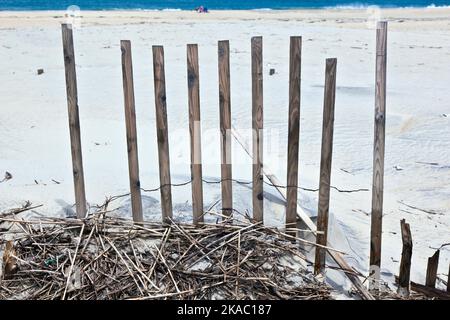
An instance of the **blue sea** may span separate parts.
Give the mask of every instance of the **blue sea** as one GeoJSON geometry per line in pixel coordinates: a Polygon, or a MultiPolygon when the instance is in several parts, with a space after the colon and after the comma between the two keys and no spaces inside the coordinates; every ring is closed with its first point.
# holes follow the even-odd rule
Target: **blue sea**
{"type": "Polygon", "coordinates": [[[148,10],[192,10],[198,6],[202,5],[210,10],[245,10],[270,9],[274,10],[281,9],[314,8],[363,8],[372,5],[376,5],[382,7],[433,7],[450,6],[450,0],[372,0],[360,2],[352,2],[352,0],[130,0],[126,1],[116,0],[100,0],[96,1],[84,0],[0,0],[0,10],[64,10],[72,5],[76,5],[82,10],[117,10],[122,9],[129,10],[133,9],[148,10]]]}

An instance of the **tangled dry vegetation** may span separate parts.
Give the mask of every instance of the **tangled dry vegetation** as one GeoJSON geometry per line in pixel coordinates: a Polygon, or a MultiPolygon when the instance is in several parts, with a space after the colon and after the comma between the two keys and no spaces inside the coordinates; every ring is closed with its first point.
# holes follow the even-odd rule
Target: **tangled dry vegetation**
{"type": "Polygon", "coordinates": [[[0,240],[4,248],[2,273],[0,287],[0,299],[304,299],[330,299],[330,288],[307,271],[306,259],[289,236],[274,228],[269,228],[246,219],[242,221],[222,221],[200,227],[174,222],[167,224],[149,222],[141,225],[135,225],[130,221],[104,213],[98,213],[83,220],[41,217],[37,220],[26,220],[11,216],[0,218],[3,225],[8,224],[7,233],[13,240],[0,240]]]}

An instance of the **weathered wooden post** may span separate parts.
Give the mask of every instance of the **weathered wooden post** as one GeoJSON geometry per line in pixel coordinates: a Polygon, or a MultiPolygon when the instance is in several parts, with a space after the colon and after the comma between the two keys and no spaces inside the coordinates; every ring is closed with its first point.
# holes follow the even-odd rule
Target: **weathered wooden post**
{"type": "MultiPolygon", "coordinates": [[[[335,100],[336,82],[336,75],[337,59],[334,58],[326,60],[324,95],[323,117],[321,158],[320,173],[319,192],[318,211],[317,230],[322,232],[317,233],[316,243],[320,245],[327,246],[328,223],[330,196],[330,187],[332,160],[334,121],[335,100]]],[[[317,246],[315,247],[315,274],[321,273],[325,265],[326,250],[317,246]]]]}
{"type": "Polygon", "coordinates": [[[139,172],[137,138],[135,104],[133,74],[132,62],[131,45],[130,41],[126,40],[121,40],[122,64],[123,87],[125,112],[127,142],[128,160],[132,213],[134,222],[143,222],[141,191],[139,172]]]}
{"type": "Polygon", "coordinates": [[[251,42],[252,72],[252,120],[253,142],[253,188],[252,192],[253,198],[253,217],[256,221],[263,222],[263,180],[264,178],[262,170],[263,164],[263,47],[262,37],[252,37],[251,42]]]}
{"type": "Polygon", "coordinates": [[[410,276],[411,262],[413,246],[411,233],[409,224],[405,222],[405,219],[401,219],[401,231],[403,247],[402,252],[399,274],[398,288],[397,293],[405,297],[408,297],[410,293],[410,276]]]}
{"type": "Polygon", "coordinates": [[[219,96],[220,118],[221,144],[221,169],[222,205],[222,213],[226,216],[230,216],[232,213],[232,186],[231,141],[231,108],[230,85],[230,71],[229,42],[228,40],[218,41],[218,58],[219,80],[219,96]]]}
{"type": "Polygon", "coordinates": [[[87,210],[85,190],[84,177],[80,131],[80,126],[78,104],[77,84],[75,59],[72,28],[72,25],[68,24],[62,24],[62,34],[63,48],[65,71],[66,87],[70,136],[74,185],[77,219],[85,218],[87,210]]]}
{"type": "Polygon", "coordinates": [[[450,263],[448,266],[447,281],[447,292],[450,292],[450,263]]]}
{"type": "Polygon", "coordinates": [[[447,277],[447,290],[446,288],[447,292],[449,292],[450,294],[450,263],[449,265],[449,269],[447,277]]]}
{"type": "Polygon", "coordinates": [[[437,250],[434,254],[434,255],[428,258],[428,261],[426,275],[426,281],[425,285],[431,288],[435,288],[436,281],[437,277],[437,273],[439,261],[440,250],[437,250]]]}
{"type": "Polygon", "coordinates": [[[168,130],[167,113],[165,80],[164,57],[164,50],[162,46],[152,46],[153,56],[153,63],[154,79],[155,97],[156,119],[157,133],[159,162],[160,184],[162,215],[163,222],[170,222],[170,218],[172,218],[172,201],[171,188],[170,165],[169,151],[168,130]]]}
{"type": "Polygon", "coordinates": [[[194,225],[204,221],[203,216],[203,202],[202,179],[201,137],[200,108],[199,77],[198,48],[196,44],[189,44],[187,47],[187,69],[189,109],[189,125],[190,133],[191,155],[191,167],[192,189],[193,219],[194,225]]]}
{"type": "Polygon", "coordinates": [[[374,141],[373,168],[372,199],[371,228],[370,264],[369,271],[370,278],[369,283],[371,289],[378,290],[380,277],[381,257],[382,233],[383,197],[384,175],[385,139],[386,103],[386,77],[387,55],[387,21],[378,22],[376,34],[376,75],[375,98],[375,118],[374,141]]]}
{"type": "Polygon", "coordinates": [[[290,44],[289,89],[289,112],[288,135],[287,179],[287,192],[286,196],[287,200],[286,211],[286,228],[296,228],[297,211],[298,176],[299,137],[300,117],[300,98],[301,76],[301,49],[302,37],[290,37],[290,44]]]}

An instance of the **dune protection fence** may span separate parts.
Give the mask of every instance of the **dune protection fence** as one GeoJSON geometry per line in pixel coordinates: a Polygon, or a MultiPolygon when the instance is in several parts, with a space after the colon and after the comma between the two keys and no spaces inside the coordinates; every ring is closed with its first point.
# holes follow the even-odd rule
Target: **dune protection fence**
{"type": "MultiPolygon", "coordinates": [[[[338,264],[364,299],[373,299],[372,294],[365,288],[358,275],[346,262],[343,255],[328,242],[328,220],[330,197],[330,189],[336,85],[337,58],[330,58],[325,61],[322,138],[317,226],[298,204],[298,181],[302,37],[296,36],[290,37],[289,74],[289,92],[287,170],[286,184],[282,183],[264,164],[263,157],[263,38],[259,36],[251,38],[252,123],[253,135],[252,146],[247,145],[231,123],[230,54],[229,40],[218,41],[218,55],[221,170],[221,206],[224,219],[233,215],[233,183],[231,153],[231,139],[235,138],[253,160],[252,169],[252,216],[254,221],[262,223],[264,215],[263,194],[264,184],[275,187],[286,202],[286,233],[295,239],[298,219],[302,221],[316,237],[314,272],[317,274],[323,271],[327,254],[338,264]]],[[[386,100],[387,22],[378,22],[376,33],[376,55],[374,139],[370,261],[370,288],[375,289],[380,278],[383,194],[386,100]]],[[[204,214],[201,139],[199,61],[197,44],[187,44],[187,75],[191,173],[192,199],[192,223],[201,228],[204,214]]],[[[77,219],[82,219],[87,215],[87,209],[82,154],[74,46],[71,24],[62,24],[62,31],[70,136],[77,219]]],[[[164,57],[164,46],[152,46],[153,58],[154,87],[160,183],[162,218],[163,223],[170,223],[173,214],[169,148],[164,57]]],[[[124,103],[132,216],[135,223],[143,223],[143,211],[140,186],[132,58],[130,41],[122,40],[120,44],[121,51],[124,103]]]]}

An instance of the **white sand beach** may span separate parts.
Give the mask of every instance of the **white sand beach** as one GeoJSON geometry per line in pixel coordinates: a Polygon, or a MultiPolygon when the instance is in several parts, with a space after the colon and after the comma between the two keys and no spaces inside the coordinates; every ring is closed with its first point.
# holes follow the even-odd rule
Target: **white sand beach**
{"type": "MultiPolygon", "coordinates": [[[[12,179],[0,183],[0,211],[20,206],[26,201],[43,206],[35,210],[39,213],[64,216],[73,210],[74,199],[60,23],[74,23],[74,33],[87,201],[92,206],[103,203],[105,197],[127,193],[129,188],[122,84],[120,40],[127,39],[132,43],[141,185],[147,189],[159,186],[151,46],[164,44],[171,166],[174,184],[190,179],[186,63],[186,43],[197,43],[199,47],[201,106],[204,177],[211,180],[220,176],[217,40],[230,40],[231,56],[232,124],[245,134],[251,126],[251,103],[250,40],[252,36],[264,36],[264,98],[265,162],[285,183],[287,141],[289,36],[303,36],[299,185],[306,188],[318,188],[319,175],[325,58],[338,58],[332,185],[342,190],[371,189],[374,121],[375,25],[377,19],[389,20],[388,47],[385,192],[382,263],[382,276],[391,281],[398,272],[401,253],[400,218],[410,223],[414,245],[411,280],[424,284],[427,259],[441,245],[450,241],[450,8],[425,9],[341,10],[249,11],[213,11],[207,14],[191,12],[125,11],[83,11],[75,18],[65,17],[65,12],[0,12],[0,181],[5,171],[12,173],[12,179]],[[269,68],[274,68],[277,72],[270,77],[269,68]],[[39,68],[45,69],[43,75],[36,74],[39,68]]],[[[369,249],[371,192],[364,191],[348,193],[331,190],[331,223],[342,235],[330,235],[337,247],[348,253],[350,264],[367,275],[369,249]]],[[[274,190],[265,185],[267,193],[265,204],[266,223],[282,225],[285,206],[274,190]]],[[[246,181],[251,179],[251,162],[238,144],[233,142],[233,176],[246,181]]],[[[175,217],[190,219],[190,186],[173,188],[175,217]]],[[[234,193],[237,209],[251,211],[251,191],[248,187],[235,185],[234,193]]],[[[157,218],[159,214],[159,192],[143,194],[146,219],[157,218]]],[[[317,193],[303,190],[300,194],[300,205],[314,217],[317,210],[317,193]]],[[[450,260],[450,246],[442,248],[438,276],[446,281],[450,260]]],[[[204,185],[206,207],[220,199],[220,185],[204,185]]],[[[128,198],[116,204],[124,214],[130,214],[128,198]]]]}

